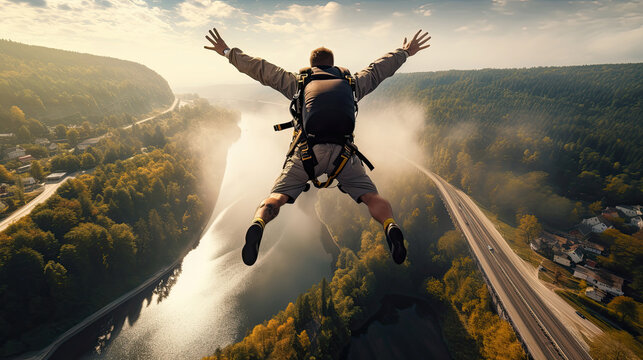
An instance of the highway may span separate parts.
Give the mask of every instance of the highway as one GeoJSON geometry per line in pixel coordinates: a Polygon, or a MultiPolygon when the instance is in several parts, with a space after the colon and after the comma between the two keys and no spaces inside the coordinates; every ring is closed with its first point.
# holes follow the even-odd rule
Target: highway
{"type": "Polygon", "coordinates": [[[583,335],[590,338],[601,333],[600,329],[590,322],[577,316],[574,309],[551,290],[545,287],[537,277],[537,272],[514,253],[495,227],[470,198],[437,175],[431,172],[414,162],[407,160],[433,180],[438,188],[454,222],[462,231],[492,288],[517,332],[521,338],[531,356],[535,359],[563,359],[578,360],[592,359],[587,352],[588,347],[583,340],[583,335]]]}

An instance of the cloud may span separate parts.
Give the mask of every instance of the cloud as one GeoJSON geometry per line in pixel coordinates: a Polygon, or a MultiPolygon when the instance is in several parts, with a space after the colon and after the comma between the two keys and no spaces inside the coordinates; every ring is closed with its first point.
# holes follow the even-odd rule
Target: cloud
{"type": "Polygon", "coordinates": [[[469,34],[482,33],[491,31],[495,29],[495,25],[490,23],[486,20],[481,20],[471,23],[473,24],[464,25],[459,27],[454,30],[456,32],[465,32],[469,34]]]}
{"type": "Polygon", "coordinates": [[[222,1],[202,0],[188,0],[181,3],[177,6],[177,14],[185,20],[177,23],[179,26],[195,27],[202,27],[212,22],[213,19],[222,19],[234,17],[240,18],[245,16],[244,12],[222,1]]]}
{"type": "Polygon", "coordinates": [[[278,10],[272,13],[268,13],[258,16],[258,27],[263,30],[277,32],[288,33],[292,33],[300,31],[309,32],[312,30],[316,31],[333,29],[340,25],[340,21],[339,17],[342,7],[339,3],[332,1],[324,5],[313,5],[309,6],[293,4],[282,10],[278,10]]]}
{"type": "Polygon", "coordinates": [[[369,28],[364,31],[363,34],[376,37],[379,36],[384,33],[388,33],[393,26],[393,22],[389,21],[379,21],[374,24],[369,28]]]}
{"type": "Polygon", "coordinates": [[[430,4],[425,4],[420,6],[413,11],[415,13],[424,16],[430,16],[432,15],[432,11],[433,10],[429,9],[430,4]]]}
{"type": "Polygon", "coordinates": [[[45,0],[8,0],[11,2],[18,4],[22,3],[27,4],[34,7],[46,7],[47,4],[46,4],[45,0]]]}

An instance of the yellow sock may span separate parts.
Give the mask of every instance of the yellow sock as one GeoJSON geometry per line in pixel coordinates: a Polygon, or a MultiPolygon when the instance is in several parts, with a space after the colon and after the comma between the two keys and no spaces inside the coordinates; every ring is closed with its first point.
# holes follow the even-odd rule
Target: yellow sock
{"type": "Polygon", "coordinates": [[[390,218],[386,219],[383,223],[383,227],[385,231],[386,231],[386,230],[390,224],[395,223],[395,222],[393,218],[390,218]]]}
{"type": "Polygon", "coordinates": [[[253,222],[259,223],[262,228],[266,227],[265,226],[265,222],[262,218],[258,217],[254,219],[253,218],[253,222]]]}

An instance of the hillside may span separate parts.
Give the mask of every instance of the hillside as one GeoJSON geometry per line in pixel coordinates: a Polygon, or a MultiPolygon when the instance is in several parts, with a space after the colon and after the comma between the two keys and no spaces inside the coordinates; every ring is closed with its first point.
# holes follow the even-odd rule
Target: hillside
{"type": "Polygon", "coordinates": [[[384,82],[366,102],[372,107],[383,106],[390,101],[405,101],[414,106],[420,106],[424,113],[424,122],[417,131],[417,138],[431,157],[432,169],[509,218],[513,218],[516,211],[521,209],[537,215],[553,225],[570,226],[589,212],[588,205],[594,203],[596,207],[619,204],[637,204],[643,202],[643,185],[641,174],[643,163],[641,103],[643,96],[643,63],[522,69],[496,69],[400,74],[384,82]]]}
{"type": "Polygon", "coordinates": [[[81,123],[86,120],[96,123],[111,115],[127,114],[135,116],[149,112],[155,108],[170,105],[173,99],[173,94],[166,80],[150,69],[141,64],[117,59],[23,44],[6,40],[0,40],[0,124],[1,132],[14,131],[10,113],[11,106],[17,106],[29,117],[35,118],[48,125],[81,123]]]}

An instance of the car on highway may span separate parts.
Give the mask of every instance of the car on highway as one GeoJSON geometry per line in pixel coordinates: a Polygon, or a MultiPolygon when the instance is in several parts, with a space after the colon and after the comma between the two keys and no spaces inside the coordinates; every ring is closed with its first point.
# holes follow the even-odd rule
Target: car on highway
{"type": "Polygon", "coordinates": [[[586,319],[586,318],[580,311],[576,311],[576,314],[580,317],[584,319],[586,319]]]}
{"type": "Polygon", "coordinates": [[[487,245],[489,251],[493,252],[493,248],[489,245],[487,245]]]}

